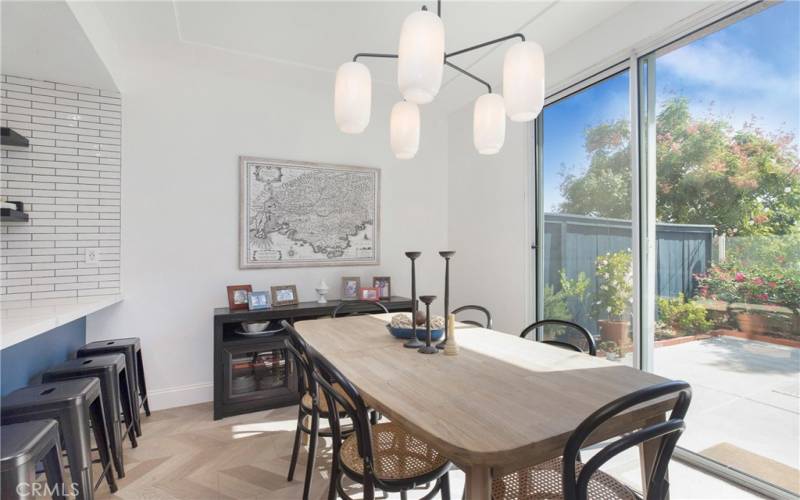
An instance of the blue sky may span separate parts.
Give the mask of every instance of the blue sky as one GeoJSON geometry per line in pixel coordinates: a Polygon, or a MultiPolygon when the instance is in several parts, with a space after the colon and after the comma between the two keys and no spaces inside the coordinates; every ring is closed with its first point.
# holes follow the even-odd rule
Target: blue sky
{"type": "MultiPolygon", "coordinates": [[[[797,134],[800,128],[800,1],[788,1],[749,17],[726,28],[662,56],[656,62],[657,103],[678,95],[688,97],[694,115],[724,117],[737,126],[754,119],[756,124],[767,131],[783,130],[797,134]]],[[[580,173],[588,163],[583,147],[584,130],[603,122],[629,117],[628,88],[628,74],[624,73],[610,78],[584,91],[544,108],[544,208],[550,212],[561,200],[559,188],[564,168],[574,173],[580,173]]]]}

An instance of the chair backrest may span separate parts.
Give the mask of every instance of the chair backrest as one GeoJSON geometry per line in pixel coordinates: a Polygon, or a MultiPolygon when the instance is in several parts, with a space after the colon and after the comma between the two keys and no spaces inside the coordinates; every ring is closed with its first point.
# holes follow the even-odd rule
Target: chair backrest
{"type": "Polygon", "coordinates": [[[308,359],[307,349],[307,345],[299,334],[290,323],[285,320],[281,320],[281,326],[289,333],[289,338],[285,339],[284,343],[287,349],[292,355],[295,361],[300,366],[301,382],[300,386],[304,392],[308,392],[312,398],[312,402],[316,403],[317,399],[317,387],[312,377],[312,367],[308,359]]]}
{"type": "Polygon", "coordinates": [[[534,323],[525,328],[519,336],[526,339],[531,332],[535,334],[537,329],[541,328],[548,325],[554,325],[564,327],[579,332],[580,336],[586,341],[587,345],[587,351],[586,351],[576,344],[556,339],[543,339],[541,342],[565,348],[574,350],[578,352],[588,352],[590,355],[595,356],[597,351],[595,339],[587,329],[575,323],[563,320],[553,319],[546,319],[534,323]]]}
{"type": "Polygon", "coordinates": [[[376,301],[360,300],[341,302],[332,312],[331,317],[357,315],[369,314],[388,313],[388,309],[381,303],[376,301]]]}
{"type": "Polygon", "coordinates": [[[646,489],[647,493],[646,500],[662,500],[667,497],[669,485],[666,477],[667,467],[677,442],[685,427],[684,421],[691,399],[691,389],[688,383],[681,381],[669,381],[641,389],[620,398],[600,408],[584,420],[571,435],[566,444],[563,455],[562,487],[564,500],[587,500],[589,480],[599,467],[615,456],[625,450],[654,439],[660,440],[652,474],[646,489]],[[576,461],[583,443],[593,431],[612,418],[629,409],[640,404],[669,396],[675,396],[675,402],[667,420],[624,435],[604,447],[582,466],[579,474],[576,475],[576,461]]]}
{"type": "Polygon", "coordinates": [[[452,314],[456,315],[464,311],[473,310],[478,311],[484,315],[486,319],[485,325],[476,321],[470,320],[460,320],[460,322],[473,325],[484,328],[491,329],[492,327],[492,317],[490,311],[484,307],[479,305],[467,305],[456,308],[452,312],[452,314]]]}
{"type": "Polygon", "coordinates": [[[353,429],[356,436],[359,453],[364,462],[364,490],[366,499],[368,491],[374,491],[374,485],[382,489],[383,484],[374,474],[374,456],[372,444],[372,431],[368,415],[368,409],[360,394],[353,384],[331,363],[309,345],[307,351],[312,367],[312,371],[315,382],[319,385],[328,405],[329,424],[332,432],[334,456],[338,456],[342,440],[341,411],[351,420],[353,429]],[[341,391],[334,390],[333,383],[340,385],[341,391]]]}

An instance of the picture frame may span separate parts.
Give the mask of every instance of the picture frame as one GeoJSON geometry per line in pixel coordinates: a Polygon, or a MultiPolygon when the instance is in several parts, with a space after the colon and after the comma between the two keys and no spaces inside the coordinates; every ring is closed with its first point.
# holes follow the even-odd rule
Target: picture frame
{"type": "Polygon", "coordinates": [[[391,295],[391,277],[387,276],[373,276],[373,282],[372,287],[379,289],[379,297],[381,300],[386,299],[390,299],[391,295]]]}
{"type": "Polygon", "coordinates": [[[342,281],[341,300],[358,300],[358,291],[361,287],[361,282],[360,277],[343,277],[342,281]]]}
{"type": "Polygon", "coordinates": [[[358,299],[364,301],[372,301],[376,302],[380,301],[379,289],[374,287],[363,287],[358,289],[358,299]]]}
{"type": "Polygon", "coordinates": [[[227,294],[230,311],[241,310],[247,310],[249,306],[248,296],[252,291],[252,286],[248,284],[246,285],[233,285],[227,286],[227,294]]]}
{"type": "Polygon", "coordinates": [[[266,158],[240,156],[239,265],[240,269],[378,265],[380,261],[380,206],[381,172],[380,168],[266,158]],[[319,210],[315,208],[320,198],[340,201],[341,205],[335,209],[319,210]]]}
{"type": "Polygon", "coordinates": [[[269,297],[266,291],[255,291],[248,294],[248,306],[249,310],[261,310],[270,308],[270,302],[269,297]]]}
{"type": "Polygon", "coordinates": [[[296,285],[282,285],[280,286],[272,286],[271,289],[272,304],[276,306],[295,305],[299,303],[296,285]]]}

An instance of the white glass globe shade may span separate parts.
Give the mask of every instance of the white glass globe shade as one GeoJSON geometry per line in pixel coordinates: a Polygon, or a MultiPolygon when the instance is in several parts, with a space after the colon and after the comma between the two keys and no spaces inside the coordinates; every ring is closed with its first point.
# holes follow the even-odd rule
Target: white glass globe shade
{"type": "Polygon", "coordinates": [[[398,159],[410,159],[415,156],[419,148],[420,132],[420,115],[419,108],[414,102],[402,101],[394,105],[391,112],[390,123],[390,139],[392,151],[398,159]]]}
{"type": "Polygon", "coordinates": [[[496,154],[503,146],[505,137],[506,115],[504,100],[502,96],[492,93],[481,95],[475,102],[473,117],[473,138],[475,147],[480,154],[487,155],[496,154]]]}
{"type": "Polygon", "coordinates": [[[503,94],[507,114],[512,121],[523,122],[535,119],[542,109],[544,103],[545,87],[545,74],[544,55],[541,46],[534,42],[526,41],[511,46],[506,52],[503,67],[503,94]]]}
{"type": "Polygon", "coordinates": [[[422,104],[431,102],[438,92],[441,86],[444,64],[445,34],[443,22],[437,15],[427,11],[417,11],[408,16],[402,25],[398,51],[398,85],[401,93],[407,101],[422,104]]]}
{"type": "Polygon", "coordinates": [[[371,108],[371,78],[369,70],[364,64],[357,62],[348,62],[341,65],[338,69],[336,75],[334,102],[336,124],[343,133],[356,134],[363,132],[369,123],[371,108]]]}

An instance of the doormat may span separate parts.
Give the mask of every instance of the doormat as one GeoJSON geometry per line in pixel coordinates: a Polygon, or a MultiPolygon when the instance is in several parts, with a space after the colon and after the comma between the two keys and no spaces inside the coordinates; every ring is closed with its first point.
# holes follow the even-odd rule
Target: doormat
{"type": "Polygon", "coordinates": [[[721,443],[699,452],[704,456],[781,487],[794,493],[800,495],[800,471],[782,463],[738,447],[729,443],[721,443]]]}

